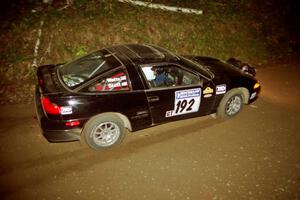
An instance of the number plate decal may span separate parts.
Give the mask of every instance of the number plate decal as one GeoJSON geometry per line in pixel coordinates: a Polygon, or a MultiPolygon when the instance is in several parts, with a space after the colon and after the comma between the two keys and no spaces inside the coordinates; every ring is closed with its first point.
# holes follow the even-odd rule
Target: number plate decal
{"type": "Polygon", "coordinates": [[[166,112],[166,117],[170,117],[180,115],[196,112],[199,110],[200,103],[201,97],[201,88],[194,88],[196,89],[192,89],[176,91],[175,94],[174,109],[166,112]]]}
{"type": "Polygon", "coordinates": [[[60,111],[62,115],[66,115],[74,113],[72,111],[72,107],[70,106],[64,106],[62,107],[61,107],[60,111]]]}

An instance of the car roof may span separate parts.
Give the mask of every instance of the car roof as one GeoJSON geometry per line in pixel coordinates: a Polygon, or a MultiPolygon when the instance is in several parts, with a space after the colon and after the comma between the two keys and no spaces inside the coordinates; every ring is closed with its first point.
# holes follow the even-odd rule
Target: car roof
{"type": "Polygon", "coordinates": [[[118,45],[106,48],[109,52],[113,54],[117,57],[125,64],[129,62],[131,62],[135,64],[144,64],[152,62],[158,62],[175,61],[179,59],[175,54],[161,47],[156,46],[151,44],[127,44],[125,45],[118,45]]]}

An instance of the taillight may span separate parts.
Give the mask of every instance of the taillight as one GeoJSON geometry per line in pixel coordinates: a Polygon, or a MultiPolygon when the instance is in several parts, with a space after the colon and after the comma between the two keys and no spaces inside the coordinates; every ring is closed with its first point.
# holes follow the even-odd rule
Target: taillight
{"type": "Polygon", "coordinates": [[[51,102],[49,98],[44,96],[42,96],[40,97],[42,106],[45,112],[49,114],[56,115],[69,115],[73,113],[73,109],[72,106],[59,106],[56,104],[52,102],[51,102]]]}
{"type": "Polygon", "coordinates": [[[73,121],[71,122],[66,122],[65,125],[67,126],[74,127],[72,126],[77,126],[81,123],[78,121],[73,121]]]}
{"type": "Polygon", "coordinates": [[[42,96],[41,99],[41,101],[44,111],[49,114],[57,115],[61,114],[60,111],[61,110],[60,107],[55,104],[51,102],[49,98],[42,96]]]}

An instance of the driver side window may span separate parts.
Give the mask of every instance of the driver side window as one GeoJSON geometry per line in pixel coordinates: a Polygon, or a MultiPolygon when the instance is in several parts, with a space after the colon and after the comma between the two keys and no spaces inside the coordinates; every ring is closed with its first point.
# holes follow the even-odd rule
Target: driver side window
{"type": "Polygon", "coordinates": [[[156,66],[154,65],[152,66],[144,66],[143,65],[142,70],[151,88],[167,87],[184,86],[191,85],[200,84],[200,78],[192,73],[181,68],[175,65],[160,66],[156,66]]]}

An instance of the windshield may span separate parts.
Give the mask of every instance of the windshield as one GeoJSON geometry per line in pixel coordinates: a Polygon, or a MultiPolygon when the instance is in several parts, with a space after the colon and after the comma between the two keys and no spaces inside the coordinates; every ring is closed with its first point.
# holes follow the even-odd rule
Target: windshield
{"type": "Polygon", "coordinates": [[[102,72],[104,72],[116,66],[116,67],[121,65],[114,57],[112,54],[108,54],[104,55],[104,53],[100,50],[87,55],[80,58],[76,60],[66,64],[59,68],[59,73],[63,81],[69,88],[73,88],[81,84],[94,77],[102,72]]]}

